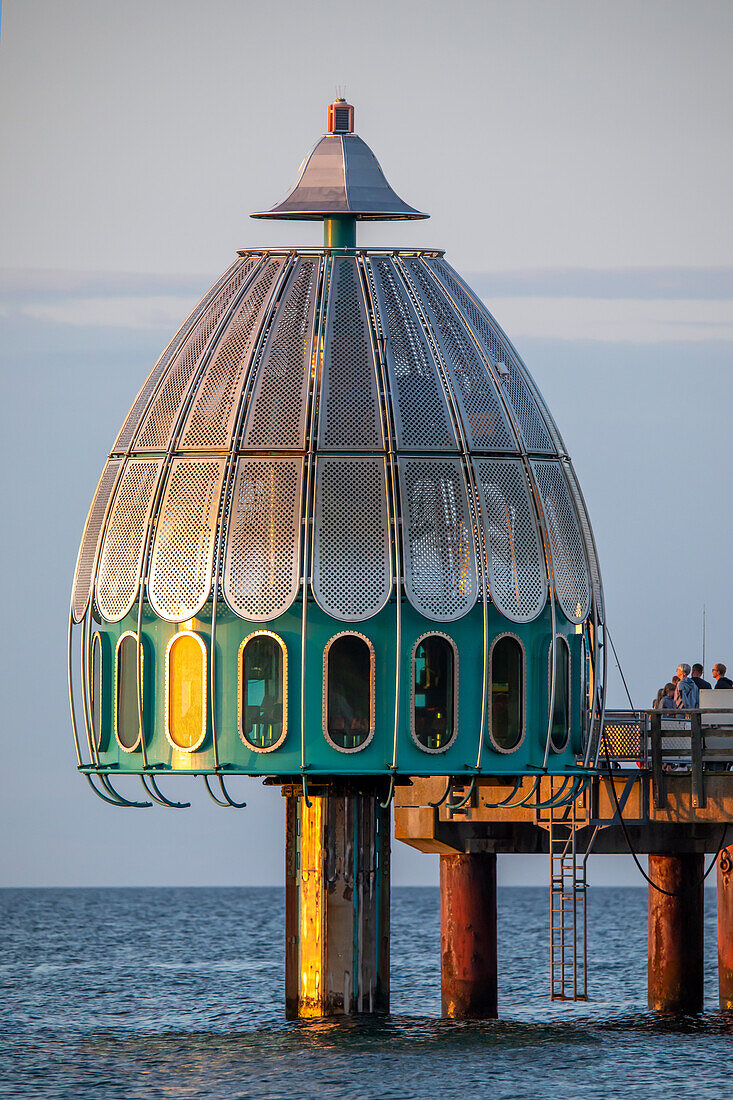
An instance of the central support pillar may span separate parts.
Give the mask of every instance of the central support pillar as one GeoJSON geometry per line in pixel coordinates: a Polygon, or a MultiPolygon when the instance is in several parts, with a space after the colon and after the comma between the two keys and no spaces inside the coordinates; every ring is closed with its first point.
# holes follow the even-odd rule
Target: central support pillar
{"type": "Polygon", "coordinates": [[[733,1011],[733,848],[723,848],[718,858],[717,869],[717,919],[719,999],[721,1011],[733,1011]]]}
{"type": "Polygon", "coordinates": [[[490,853],[440,855],[441,931],[441,998],[443,1015],[452,1018],[479,1019],[497,1018],[497,856],[490,853]]]}
{"type": "Polygon", "coordinates": [[[386,792],[381,788],[332,783],[309,792],[309,807],[297,788],[286,788],[286,1014],[289,1019],[389,1012],[390,819],[390,811],[379,806],[386,792]]]}
{"type": "Polygon", "coordinates": [[[649,885],[648,896],[648,1002],[650,1009],[668,1013],[697,1013],[703,1010],[704,886],[702,881],[704,858],[702,854],[665,854],[649,855],[649,876],[666,894],[649,885]]]}

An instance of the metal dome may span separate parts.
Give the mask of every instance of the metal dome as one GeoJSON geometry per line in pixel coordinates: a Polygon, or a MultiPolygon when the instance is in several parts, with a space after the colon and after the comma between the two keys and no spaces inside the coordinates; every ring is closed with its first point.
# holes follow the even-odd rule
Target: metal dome
{"type": "MultiPolygon", "coordinates": [[[[69,636],[70,696],[76,733],[71,641],[74,625],[82,624],[82,705],[92,763],[86,767],[104,776],[104,768],[232,771],[247,774],[453,774],[469,767],[477,775],[547,768],[551,749],[562,775],[595,762],[603,703],[601,578],[587,510],[560,434],[527,369],[494,318],[438,250],[323,248],[244,250],[188,317],[146,379],[109,454],[84,529],[72,591],[69,636]],[[326,727],[326,669],[331,643],[346,634],[362,639],[371,653],[369,737],[348,750],[332,742],[326,727]],[[250,638],[264,634],[282,647],[280,740],[263,748],[248,741],[242,726],[242,654],[250,638]],[[415,733],[416,649],[427,636],[445,638],[455,676],[451,737],[434,749],[415,733]],[[508,750],[491,735],[492,653],[498,640],[515,638],[525,686],[516,689],[521,736],[508,750]],[[195,737],[184,745],[169,736],[169,652],[186,635],[201,669],[195,737]],[[558,747],[553,740],[558,638],[567,679],[567,736],[558,747]],[[121,644],[137,637],[137,672],[131,701],[120,696],[121,644]],[[300,753],[287,735],[288,689],[300,705],[300,753]],[[118,708],[134,708],[129,744],[117,732],[118,708]],[[323,667],[323,693],[306,688],[315,667],[323,667]],[[338,753],[358,751],[363,759],[338,762],[338,753]],[[411,702],[399,682],[412,678],[411,702]],[[100,672],[103,649],[111,672],[100,672]]],[[[325,198],[314,206],[324,219],[336,217],[325,198]]]]}
{"type": "Polygon", "coordinates": [[[210,601],[215,578],[230,611],[254,622],[272,621],[289,608],[301,590],[302,531],[307,531],[310,592],[328,616],[356,623],[377,614],[393,593],[396,562],[404,558],[404,595],[429,621],[444,622],[463,617],[485,590],[501,614],[515,623],[533,620],[544,609],[550,579],[560,609],[573,624],[588,618],[592,596],[602,608],[600,576],[590,527],[578,484],[554,422],[522,362],[497,323],[439,252],[362,252],[344,256],[325,250],[243,252],[182,325],[142,388],[109,455],[85,529],[74,585],[73,617],[79,623],[95,587],[96,606],[104,619],[117,623],[132,609],[147,552],[151,552],[146,594],[156,615],[173,623],[192,619],[210,601]]]}

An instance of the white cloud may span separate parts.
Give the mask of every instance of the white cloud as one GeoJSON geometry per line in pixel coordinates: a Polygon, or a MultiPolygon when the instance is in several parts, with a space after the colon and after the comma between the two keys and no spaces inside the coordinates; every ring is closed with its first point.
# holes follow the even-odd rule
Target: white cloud
{"type": "Polygon", "coordinates": [[[733,341],[733,300],[587,298],[565,297],[531,297],[493,297],[485,303],[512,340],[527,338],[581,340],[643,344],[678,342],[733,341]]]}
{"type": "Polygon", "coordinates": [[[55,303],[30,303],[23,306],[20,311],[25,316],[52,323],[86,327],[113,327],[131,329],[165,329],[171,332],[178,328],[196,303],[197,297],[170,295],[139,297],[102,297],[69,299],[55,303]]]}

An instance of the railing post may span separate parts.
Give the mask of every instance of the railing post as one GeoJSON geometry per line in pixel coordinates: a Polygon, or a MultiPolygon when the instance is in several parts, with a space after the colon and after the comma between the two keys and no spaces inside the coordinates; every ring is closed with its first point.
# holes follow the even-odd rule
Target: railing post
{"type": "Polygon", "coordinates": [[[654,807],[661,810],[666,804],[666,793],[664,787],[664,776],[662,765],[661,720],[661,712],[655,712],[650,715],[650,731],[652,754],[652,774],[654,807]]]}
{"type": "Polygon", "coordinates": [[[690,714],[691,722],[691,792],[692,806],[704,808],[706,804],[704,785],[702,751],[702,738],[701,715],[699,710],[690,714]]]}

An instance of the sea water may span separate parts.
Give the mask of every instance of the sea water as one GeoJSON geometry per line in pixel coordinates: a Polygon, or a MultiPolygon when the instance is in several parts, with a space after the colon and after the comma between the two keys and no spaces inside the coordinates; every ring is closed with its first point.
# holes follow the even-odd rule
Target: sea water
{"type": "Polygon", "coordinates": [[[589,1003],[549,1002],[548,891],[507,887],[499,892],[499,1022],[463,1023],[440,1020],[439,895],[434,888],[395,888],[392,899],[392,1014],[381,1020],[285,1022],[283,998],[284,891],[265,888],[194,889],[48,889],[0,891],[0,1097],[79,1098],[300,1098],[489,1098],[496,1100],[527,1098],[724,1098],[733,1087],[733,1020],[717,1014],[714,893],[708,892],[706,907],[706,1015],[664,1019],[646,1009],[646,889],[591,889],[589,896],[589,1003]]]}

